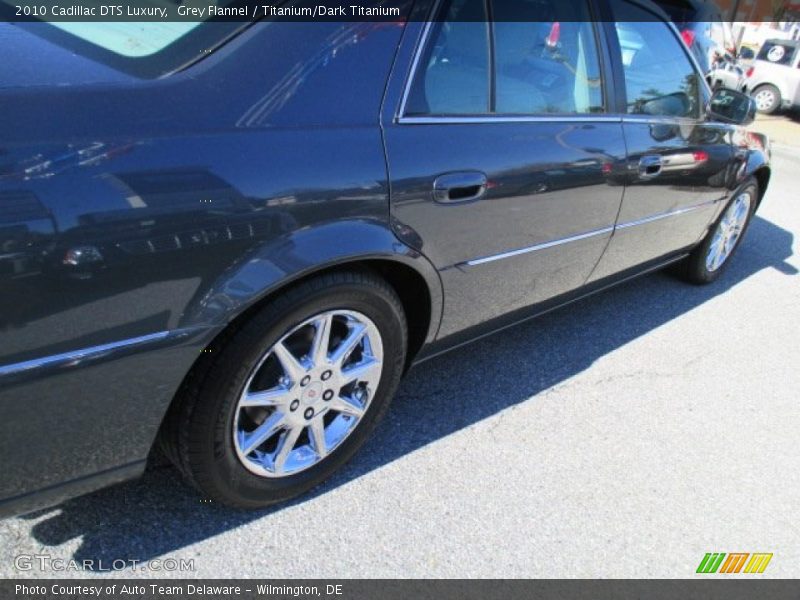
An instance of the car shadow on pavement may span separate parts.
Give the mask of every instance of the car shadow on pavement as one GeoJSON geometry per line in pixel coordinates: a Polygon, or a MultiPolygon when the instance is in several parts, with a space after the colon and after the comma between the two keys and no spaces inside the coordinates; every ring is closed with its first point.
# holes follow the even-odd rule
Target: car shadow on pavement
{"type": "Polygon", "coordinates": [[[408,374],[387,416],[370,441],[342,471],[310,493],[291,502],[257,512],[243,512],[204,502],[193,489],[181,481],[176,471],[167,465],[148,471],[141,479],[105,489],[28,517],[42,519],[31,528],[34,539],[44,546],[57,546],[80,536],[83,541],[73,557],[77,561],[93,560],[95,567],[121,566],[120,561],[146,561],[257,520],[269,519],[289,506],[312,502],[315,498],[440,439],[526,400],[537,401],[537,395],[590,367],[599,358],[706,302],[761,270],[773,268],[788,276],[799,272],[786,261],[792,254],[793,234],[758,216],[726,273],[716,283],[702,287],[689,286],[663,273],[646,276],[424,363],[408,374]]]}

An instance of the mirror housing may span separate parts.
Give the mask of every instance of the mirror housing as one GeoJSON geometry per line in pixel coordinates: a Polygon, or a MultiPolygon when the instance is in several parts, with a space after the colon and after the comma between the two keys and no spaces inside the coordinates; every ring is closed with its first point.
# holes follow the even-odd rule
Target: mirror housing
{"type": "Polygon", "coordinates": [[[712,120],[741,125],[748,125],[754,121],[756,114],[756,108],[755,101],[749,96],[741,92],[728,89],[722,88],[715,90],[706,108],[706,117],[710,120],[712,120]]]}

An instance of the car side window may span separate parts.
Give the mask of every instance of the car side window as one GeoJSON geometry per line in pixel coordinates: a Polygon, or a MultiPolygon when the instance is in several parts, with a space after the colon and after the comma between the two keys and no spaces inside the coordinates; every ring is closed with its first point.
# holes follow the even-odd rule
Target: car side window
{"type": "Polygon", "coordinates": [[[406,115],[466,115],[501,114],[530,115],[598,113],[604,110],[601,70],[594,27],[586,0],[452,0],[444,9],[443,18],[434,25],[419,61],[406,104],[406,115]],[[489,25],[486,18],[491,9],[493,23],[489,25]]]}
{"type": "Polygon", "coordinates": [[[490,111],[490,68],[489,27],[485,2],[481,0],[452,0],[445,8],[441,19],[434,24],[419,63],[406,106],[406,115],[457,115],[484,114],[490,111]]]}
{"type": "Polygon", "coordinates": [[[758,55],[758,59],[775,64],[788,66],[792,64],[795,56],[796,47],[790,43],[783,43],[780,41],[766,41],[763,45],[758,55]]]}
{"type": "Polygon", "coordinates": [[[492,0],[494,59],[496,91],[494,112],[510,114],[573,114],[603,112],[602,80],[594,28],[588,6],[584,0],[492,0]]]}
{"type": "Polygon", "coordinates": [[[689,59],[682,43],[665,22],[658,20],[653,13],[623,0],[614,0],[612,4],[614,9],[615,25],[619,42],[625,81],[628,113],[661,116],[699,118],[701,101],[701,80],[699,74],[689,59]]]}

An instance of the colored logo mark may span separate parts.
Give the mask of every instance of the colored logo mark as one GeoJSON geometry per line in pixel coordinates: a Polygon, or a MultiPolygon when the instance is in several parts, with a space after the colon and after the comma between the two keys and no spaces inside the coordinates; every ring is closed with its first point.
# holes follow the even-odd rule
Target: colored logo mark
{"type": "Polygon", "coordinates": [[[770,553],[706,553],[696,570],[697,573],[708,574],[713,574],[717,573],[726,574],[736,574],[741,572],[749,574],[763,573],[774,555],[770,553]]]}

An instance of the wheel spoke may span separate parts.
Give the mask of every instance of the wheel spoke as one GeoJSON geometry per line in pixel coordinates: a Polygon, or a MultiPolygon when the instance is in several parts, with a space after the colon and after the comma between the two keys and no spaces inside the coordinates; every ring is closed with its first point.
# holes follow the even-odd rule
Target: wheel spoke
{"type": "Polygon", "coordinates": [[[289,388],[279,387],[263,391],[247,393],[240,401],[240,407],[260,407],[281,406],[291,401],[289,388]]]}
{"type": "Polygon", "coordinates": [[[277,473],[283,471],[287,459],[294,447],[303,429],[302,427],[295,427],[282,434],[276,450],[274,454],[274,471],[277,473]]]}
{"type": "Polygon", "coordinates": [[[716,267],[717,260],[721,252],[722,241],[722,237],[718,232],[715,236],[711,243],[706,261],[706,265],[709,270],[714,270],[716,267]]]}
{"type": "Polygon", "coordinates": [[[330,409],[353,417],[360,418],[364,413],[364,409],[360,402],[352,397],[338,396],[331,400],[330,405],[330,409]]]}
{"type": "Polygon", "coordinates": [[[293,384],[297,384],[305,375],[306,369],[288,349],[283,342],[278,342],[273,348],[274,354],[284,370],[287,376],[291,379],[293,384]]]}
{"type": "Polygon", "coordinates": [[[736,244],[736,239],[732,237],[729,241],[728,247],[726,255],[726,258],[731,255],[736,244]]]}
{"type": "Polygon", "coordinates": [[[740,226],[744,221],[746,214],[748,208],[746,202],[744,200],[740,200],[737,206],[735,217],[736,226],[740,226]]]}
{"type": "Polygon", "coordinates": [[[315,366],[319,365],[327,360],[328,349],[330,340],[330,335],[333,316],[329,313],[319,319],[315,324],[315,334],[309,355],[309,357],[315,366]]]}
{"type": "Polygon", "coordinates": [[[327,443],[325,437],[324,423],[322,418],[316,418],[310,422],[309,428],[310,437],[313,448],[317,455],[320,459],[324,458],[328,452],[327,443]]]}
{"type": "Polygon", "coordinates": [[[719,268],[726,258],[728,253],[726,248],[726,244],[722,244],[719,250],[716,255],[714,262],[714,269],[719,268]]]}
{"type": "Polygon", "coordinates": [[[370,357],[364,359],[358,364],[349,366],[341,371],[342,375],[341,382],[345,385],[354,381],[367,381],[374,384],[374,377],[379,374],[381,370],[381,362],[370,357]]]}
{"type": "Polygon", "coordinates": [[[252,432],[248,434],[240,432],[241,437],[240,444],[241,451],[245,456],[251,453],[284,426],[284,415],[277,411],[272,414],[259,426],[252,432]]]}
{"type": "Polygon", "coordinates": [[[357,323],[352,325],[350,333],[344,340],[342,340],[336,349],[332,354],[330,358],[330,362],[340,367],[362,339],[367,328],[361,323],[357,323]]]}

